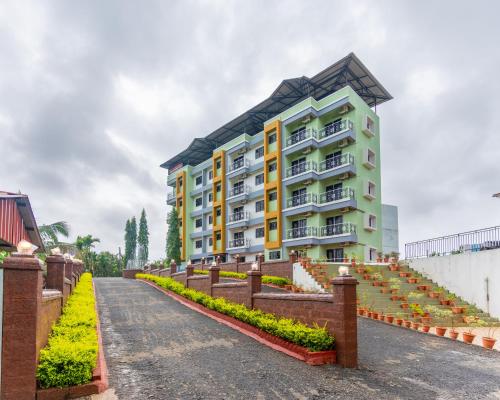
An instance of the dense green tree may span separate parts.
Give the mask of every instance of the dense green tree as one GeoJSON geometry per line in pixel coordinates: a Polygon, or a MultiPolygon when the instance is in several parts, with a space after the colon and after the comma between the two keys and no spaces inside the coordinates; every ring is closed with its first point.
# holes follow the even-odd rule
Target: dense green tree
{"type": "Polygon", "coordinates": [[[119,257],[107,251],[105,251],[95,255],[95,265],[94,276],[101,277],[106,277],[121,276],[122,266],[119,257]]]}
{"type": "Polygon", "coordinates": [[[59,221],[54,223],[46,225],[41,225],[39,228],[39,232],[42,239],[43,244],[46,249],[50,249],[56,247],[62,247],[61,244],[66,246],[69,244],[60,242],[59,237],[60,236],[67,238],[69,235],[69,224],[64,221],[59,221]]]}
{"type": "Polygon", "coordinates": [[[127,265],[128,261],[135,259],[136,250],[137,242],[137,230],[135,216],[133,218],[127,221],[125,229],[125,246],[124,265],[127,265]]]}
{"type": "Polygon", "coordinates": [[[86,270],[92,272],[93,274],[95,273],[96,261],[95,252],[91,251],[95,243],[99,243],[101,239],[95,238],[91,235],[87,235],[85,236],[78,236],[75,242],[75,246],[78,252],[77,256],[83,261],[86,270]]]}
{"type": "Polygon", "coordinates": [[[148,260],[149,252],[149,235],[148,226],[145,211],[143,207],[141,214],[139,225],[139,228],[137,240],[139,248],[140,255],[139,256],[140,259],[146,261],[148,260]]]}
{"type": "Polygon", "coordinates": [[[168,229],[166,249],[166,253],[168,262],[173,259],[179,264],[181,260],[181,241],[179,233],[179,221],[178,214],[176,208],[172,208],[169,214],[167,219],[168,229]]]}

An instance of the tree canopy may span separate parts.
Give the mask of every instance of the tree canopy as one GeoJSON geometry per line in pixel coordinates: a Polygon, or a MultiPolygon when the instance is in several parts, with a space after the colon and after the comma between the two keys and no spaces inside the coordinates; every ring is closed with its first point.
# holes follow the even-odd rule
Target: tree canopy
{"type": "Polygon", "coordinates": [[[140,251],[139,258],[147,262],[149,254],[149,234],[147,221],[146,214],[143,207],[141,214],[139,225],[139,228],[137,240],[139,247],[139,253],[140,251]]]}
{"type": "Polygon", "coordinates": [[[172,208],[167,218],[168,230],[166,248],[166,253],[168,262],[173,259],[178,265],[181,261],[181,241],[179,233],[179,221],[178,214],[176,208],[172,208]]]}

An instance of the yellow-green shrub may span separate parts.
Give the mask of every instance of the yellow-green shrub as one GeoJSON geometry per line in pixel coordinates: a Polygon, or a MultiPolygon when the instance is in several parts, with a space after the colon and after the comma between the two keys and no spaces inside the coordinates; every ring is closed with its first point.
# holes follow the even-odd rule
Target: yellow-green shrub
{"type": "Polygon", "coordinates": [[[291,342],[307,348],[311,351],[320,351],[332,349],[334,344],[334,338],[330,335],[326,329],[318,326],[310,327],[297,321],[285,318],[280,318],[272,314],[265,313],[260,310],[250,309],[243,305],[231,302],[223,298],[214,298],[206,294],[193,289],[185,288],[184,285],[168,277],[162,277],[146,274],[137,274],[136,278],[149,280],[166,289],[176,293],[208,308],[222,313],[257,327],[262,330],[291,342]]]}
{"type": "MultiPolygon", "coordinates": [[[[293,283],[289,279],[281,277],[264,275],[262,278],[262,283],[267,284],[273,284],[279,286],[291,285],[293,283]]],[[[247,273],[240,273],[228,271],[220,271],[218,276],[222,277],[238,279],[247,279],[247,273]]],[[[195,274],[207,275],[209,271],[201,270],[194,270],[195,274]]]]}
{"type": "Polygon", "coordinates": [[[40,359],[37,371],[37,377],[42,388],[55,387],[62,387],[81,384],[89,382],[92,377],[92,371],[96,367],[98,347],[96,324],[95,299],[92,284],[92,277],[90,273],[84,273],[72,294],[63,309],[62,315],[54,326],[47,345],[40,353],[40,359]]]}

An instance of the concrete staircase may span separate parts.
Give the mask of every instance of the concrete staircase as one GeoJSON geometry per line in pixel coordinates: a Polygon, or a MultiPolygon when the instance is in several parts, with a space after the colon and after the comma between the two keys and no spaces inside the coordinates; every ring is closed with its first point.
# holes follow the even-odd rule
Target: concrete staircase
{"type": "MultiPolygon", "coordinates": [[[[363,310],[367,310],[384,315],[388,315],[429,326],[466,326],[475,325],[474,321],[478,319],[491,326],[496,326],[500,325],[499,321],[491,317],[486,313],[449,292],[445,288],[441,288],[431,280],[426,278],[403,262],[388,264],[373,264],[367,265],[359,264],[355,267],[350,266],[350,274],[359,280],[358,291],[358,307],[363,310]],[[417,303],[418,307],[412,306],[417,303]]],[[[303,265],[305,270],[327,291],[331,290],[329,280],[336,276],[339,264],[315,264],[305,259],[303,265]]]]}

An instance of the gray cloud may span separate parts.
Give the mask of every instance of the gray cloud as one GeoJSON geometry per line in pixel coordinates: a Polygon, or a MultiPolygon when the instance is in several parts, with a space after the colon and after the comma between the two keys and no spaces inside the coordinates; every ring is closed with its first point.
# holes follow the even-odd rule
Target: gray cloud
{"type": "Polygon", "coordinates": [[[283,78],[314,74],[353,50],[396,98],[378,108],[382,121],[383,201],[400,206],[401,242],[496,224],[500,203],[490,195],[499,189],[498,151],[500,140],[497,130],[500,55],[497,41],[500,31],[495,17],[500,9],[496,2],[460,5],[456,1],[430,2],[321,2],[227,1],[71,2],[6,1],[0,5],[0,81],[1,189],[28,192],[40,224],[64,219],[71,223],[74,235],[90,233],[102,239],[100,248],[114,250],[122,243],[124,220],[146,208],[151,226],[152,256],[161,257],[164,246],[166,206],[166,173],[157,166],[185,147],[195,137],[204,136],[269,95],[283,78]]]}

